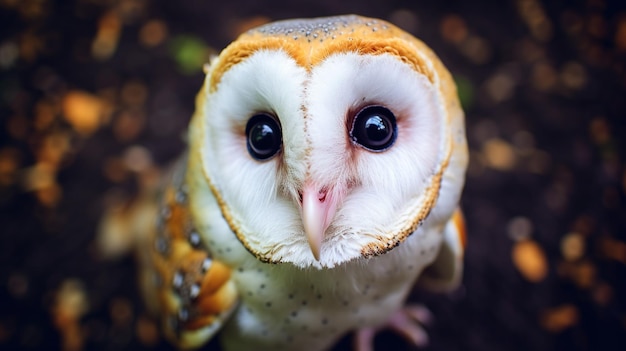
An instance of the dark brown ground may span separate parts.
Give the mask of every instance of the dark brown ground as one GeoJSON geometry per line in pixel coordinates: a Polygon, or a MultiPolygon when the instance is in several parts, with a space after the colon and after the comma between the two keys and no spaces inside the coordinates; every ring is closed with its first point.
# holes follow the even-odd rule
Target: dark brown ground
{"type": "MultiPolygon", "coordinates": [[[[431,45],[455,76],[466,111],[471,160],[463,202],[469,236],[463,287],[448,295],[432,295],[416,291],[410,299],[427,303],[436,319],[427,329],[432,341],[425,350],[626,350],[626,176],[624,138],[626,134],[626,11],[625,1],[422,1],[339,2],[334,0],[257,2],[249,0],[210,1],[84,0],[62,1],[30,0],[0,0],[0,311],[0,349],[49,350],[107,350],[172,349],[155,334],[154,324],[146,318],[136,292],[132,257],[109,261],[99,258],[94,244],[99,217],[112,199],[133,195],[152,169],[143,163],[149,155],[157,166],[165,166],[185,147],[181,137],[193,108],[193,98],[203,79],[198,64],[228,43],[242,29],[272,19],[354,13],[391,20],[431,45]]],[[[377,350],[407,349],[406,343],[387,332],[377,337],[377,350]]],[[[350,346],[346,337],[337,349],[350,346]]]]}

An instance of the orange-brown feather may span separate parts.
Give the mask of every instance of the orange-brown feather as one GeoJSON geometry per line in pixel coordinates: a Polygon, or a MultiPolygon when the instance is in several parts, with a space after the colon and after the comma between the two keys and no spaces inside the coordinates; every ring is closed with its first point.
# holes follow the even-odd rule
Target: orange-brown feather
{"type": "Polygon", "coordinates": [[[459,236],[459,240],[463,249],[464,250],[465,250],[467,241],[467,235],[465,221],[462,211],[458,209],[454,212],[453,217],[453,222],[457,230],[457,232],[459,236]]]}

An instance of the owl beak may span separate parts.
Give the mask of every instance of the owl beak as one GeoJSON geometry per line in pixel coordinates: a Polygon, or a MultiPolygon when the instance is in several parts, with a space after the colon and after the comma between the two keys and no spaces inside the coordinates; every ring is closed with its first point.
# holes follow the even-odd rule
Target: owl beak
{"type": "Polygon", "coordinates": [[[325,232],[334,217],[337,207],[343,197],[342,192],[325,188],[320,189],[320,187],[313,185],[306,185],[302,192],[302,219],[305,233],[313,255],[319,262],[321,245],[324,238],[325,232]]]}

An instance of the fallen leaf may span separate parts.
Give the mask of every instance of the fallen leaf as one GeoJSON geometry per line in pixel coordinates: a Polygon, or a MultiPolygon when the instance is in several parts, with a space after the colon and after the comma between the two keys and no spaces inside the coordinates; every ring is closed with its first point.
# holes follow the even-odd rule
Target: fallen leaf
{"type": "Polygon", "coordinates": [[[579,314],[578,310],[575,306],[571,305],[564,305],[547,310],[543,313],[540,319],[541,321],[541,325],[547,330],[551,332],[556,333],[560,332],[572,326],[577,324],[579,319],[579,314]]]}
{"type": "Polygon", "coordinates": [[[529,239],[517,241],[513,248],[512,257],[514,265],[526,279],[536,284],[546,278],[547,272],[547,262],[544,251],[542,249],[535,241],[529,239]]]}
{"type": "Polygon", "coordinates": [[[94,95],[83,91],[70,91],[63,97],[62,108],[63,114],[65,118],[79,134],[85,135],[90,135],[100,126],[104,112],[104,105],[101,99],[94,95]]]}
{"type": "Polygon", "coordinates": [[[513,149],[511,145],[502,139],[495,138],[485,141],[482,150],[488,165],[495,170],[506,171],[511,170],[514,166],[516,161],[516,157],[513,149]]]}
{"type": "Polygon", "coordinates": [[[154,47],[164,42],[168,35],[168,29],[166,23],[160,20],[150,20],[145,24],[141,27],[139,34],[139,39],[140,43],[148,47],[154,47]]]}
{"type": "Polygon", "coordinates": [[[61,286],[57,292],[55,302],[52,311],[52,315],[53,323],[60,333],[62,341],[62,350],[67,351],[77,351],[83,349],[84,340],[84,336],[81,330],[80,319],[89,311],[86,293],[83,285],[80,281],[73,279],[67,279],[61,286]]]}
{"type": "Polygon", "coordinates": [[[585,242],[583,237],[580,233],[573,232],[564,236],[561,240],[561,252],[564,258],[569,261],[573,261],[577,260],[582,257],[585,251],[585,242]]]}

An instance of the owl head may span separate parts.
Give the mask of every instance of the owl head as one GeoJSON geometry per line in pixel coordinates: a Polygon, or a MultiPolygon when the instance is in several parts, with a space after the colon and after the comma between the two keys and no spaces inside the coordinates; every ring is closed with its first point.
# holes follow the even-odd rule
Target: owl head
{"type": "Polygon", "coordinates": [[[442,226],[456,208],[462,187],[467,160],[463,115],[450,74],[425,44],[387,22],[356,16],[343,16],[306,20],[294,20],[271,23],[244,33],[208,65],[204,87],[198,97],[193,126],[192,149],[200,151],[203,175],[230,229],[248,251],[263,262],[290,263],[300,267],[332,267],[348,261],[380,255],[389,251],[426,226],[442,226]]]}

